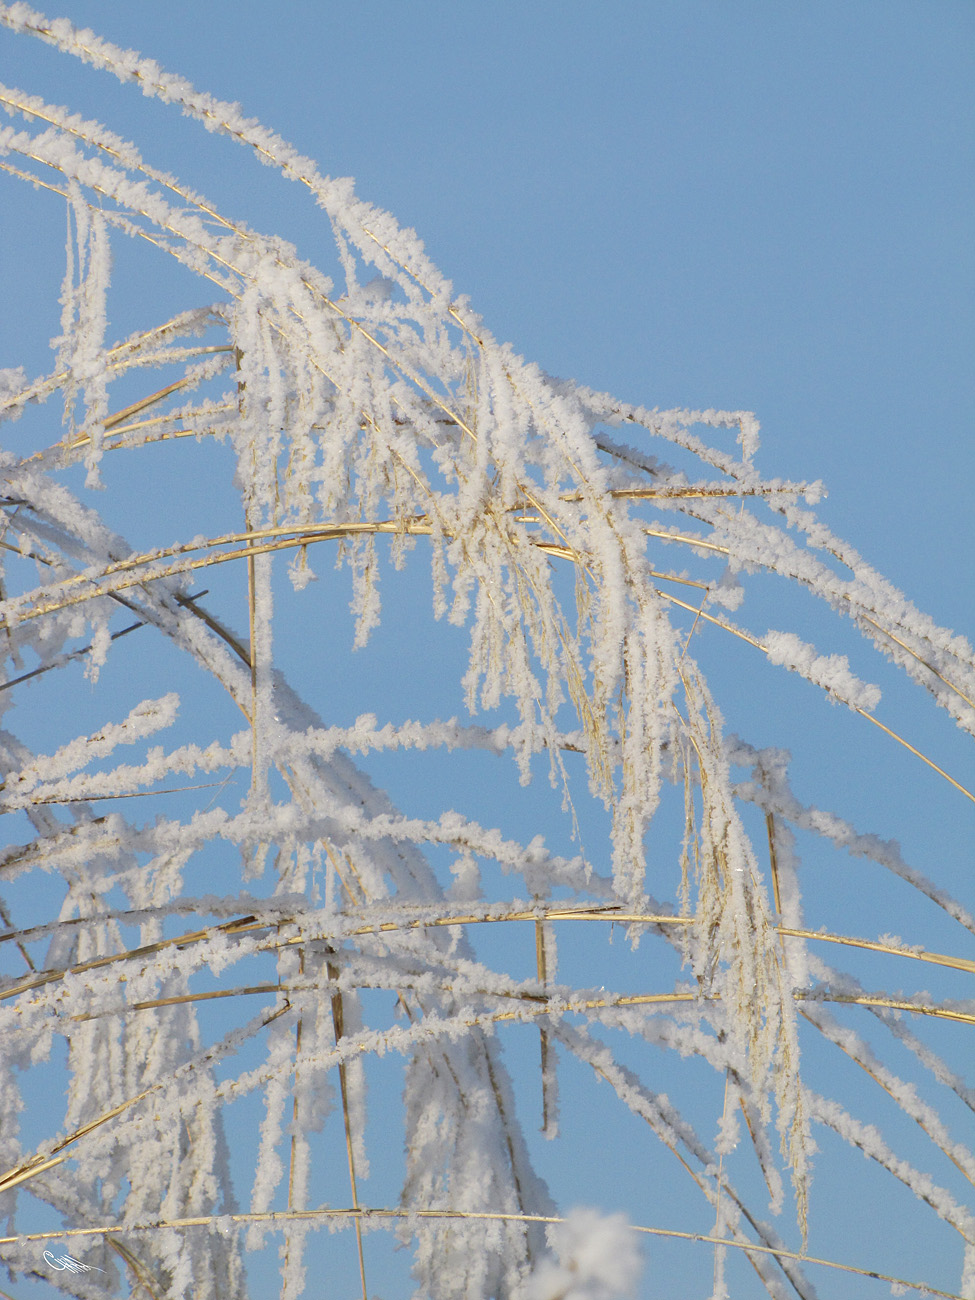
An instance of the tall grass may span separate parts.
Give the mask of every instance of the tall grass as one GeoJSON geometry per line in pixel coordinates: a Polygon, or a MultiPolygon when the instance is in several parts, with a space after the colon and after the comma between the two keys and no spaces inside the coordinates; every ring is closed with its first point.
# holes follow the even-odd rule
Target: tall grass
{"type": "Polygon", "coordinates": [[[20,705],[3,739],[1,1184],[7,1269],[81,1296],[106,1285],[153,1297],[267,1295],[267,1259],[278,1259],[281,1296],[310,1295],[325,1270],[366,1296],[395,1275],[388,1244],[407,1243],[420,1293],[443,1298],[546,1293],[546,1229],[602,1189],[654,1245],[645,1293],[667,1294],[663,1260],[713,1276],[714,1295],[876,1294],[884,1281],[943,1296],[975,1295],[972,1150],[959,1136],[974,1100],[963,1066],[973,1020],[970,911],[887,841],[798,797],[785,751],[730,732],[722,713],[785,716],[796,749],[829,745],[828,766],[866,784],[883,746],[900,753],[908,800],[945,785],[961,818],[975,797],[962,778],[883,711],[906,684],[971,733],[975,666],[968,642],[936,626],[813,515],[820,485],[763,478],[750,412],[649,410],[549,378],[496,342],[406,232],[262,127],[139,58],[14,4],[0,20],[179,108],[303,186],[331,224],[338,252],[331,276],[153,167],[121,136],[16,89],[0,89],[14,122],[0,132],[5,187],[27,181],[34,205],[62,204],[70,217],[60,336],[50,373],[2,372],[0,417],[8,419],[2,501],[4,706],[20,705]],[[195,273],[208,301],[156,317],[119,342],[112,335],[111,260],[123,234],[195,273]],[[937,1251],[956,1283],[901,1267],[904,1224],[937,1251]],[[60,1242],[99,1275],[44,1265],[48,1242],[60,1242]],[[884,933],[893,897],[919,921],[906,939],[884,933]],[[910,1193],[885,1223],[885,1179],[910,1193]],[[860,1226],[852,1255],[843,1217],[860,1226]],[[854,870],[856,907],[841,901],[854,870]]]}

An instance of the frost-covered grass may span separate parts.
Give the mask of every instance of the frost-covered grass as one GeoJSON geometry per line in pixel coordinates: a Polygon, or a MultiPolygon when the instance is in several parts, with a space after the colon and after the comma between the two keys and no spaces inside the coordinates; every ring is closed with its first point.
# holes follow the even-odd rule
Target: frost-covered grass
{"type": "MultiPolygon", "coordinates": [[[[1,88],[0,169],[70,215],[60,331],[49,374],[0,371],[0,417],[12,421],[2,456],[4,707],[20,706],[3,735],[0,1160],[4,1259],[13,1275],[35,1272],[51,1211],[72,1250],[135,1296],[299,1296],[339,1258],[365,1295],[392,1239],[407,1243],[422,1296],[611,1297],[638,1286],[637,1232],[708,1256],[715,1294],[833,1295],[844,1285],[943,1285],[900,1264],[873,1199],[850,1209],[864,1231],[856,1259],[816,1194],[846,1143],[907,1192],[916,1232],[936,1235],[956,1277],[935,1294],[975,1296],[974,1156],[958,1135],[974,1098],[960,1061],[974,1022],[969,906],[913,866],[896,844],[808,803],[791,788],[789,755],[725,728],[720,700],[789,713],[798,749],[828,723],[839,765],[850,734],[900,748],[912,771],[949,784],[964,817],[974,795],[885,717],[881,683],[901,677],[969,735],[975,723],[975,662],[968,642],[934,624],[814,516],[821,486],[762,477],[755,416],[746,411],[657,411],[553,379],[500,343],[427,258],[419,240],[258,124],[139,57],[17,5],[0,5],[0,20],[171,104],[303,186],[335,236],[339,284],[278,239],[249,229],[144,160],[123,137],[19,90],[1,88]],[[112,248],[124,234],[199,276],[202,297],[116,341],[110,326],[112,248]],[[830,921],[806,870],[834,860],[875,873],[848,925],[830,921]],[[584,1159],[563,1154],[590,1086],[613,1113],[584,1159]],[[909,890],[925,937],[889,935],[885,892],[909,890]]],[[[44,1274],[68,1293],[95,1294],[85,1273],[44,1274]]],[[[651,1262],[645,1294],[668,1286],[651,1262]]]]}

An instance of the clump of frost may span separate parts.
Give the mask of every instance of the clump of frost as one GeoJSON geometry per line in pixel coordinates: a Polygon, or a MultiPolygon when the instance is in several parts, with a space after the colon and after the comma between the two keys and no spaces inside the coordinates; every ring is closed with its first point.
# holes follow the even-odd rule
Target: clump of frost
{"type": "Polygon", "coordinates": [[[579,1207],[570,1212],[564,1221],[548,1228],[547,1236],[555,1256],[542,1260],[530,1277],[526,1294],[529,1300],[612,1300],[633,1295],[642,1270],[642,1255],[630,1225],[623,1214],[604,1216],[594,1209],[579,1207]]]}
{"type": "Polygon", "coordinates": [[[960,1291],[965,1300],[975,1300],[975,1244],[968,1243],[965,1248],[963,1273],[960,1291]]]}
{"type": "Polygon", "coordinates": [[[759,436],[760,425],[758,420],[752,412],[739,412],[739,434],[738,441],[741,448],[743,462],[750,462],[759,448],[760,441],[759,436]]]}
{"type": "Polygon", "coordinates": [[[879,688],[875,685],[863,682],[852,673],[845,655],[817,655],[814,647],[803,641],[797,635],[787,632],[769,630],[763,642],[770,662],[797,672],[824,690],[834,699],[854,709],[870,712],[875,708],[881,697],[879,688]]]}
{"type": "Polygon", "coordinates": [[[19,366],[15,368],[0,368],[0,420],[7,418],[18,418],[23,409],[22,405],[14,400],[20,395],[27,386],[27,378],[23,367],[19,366]]]}

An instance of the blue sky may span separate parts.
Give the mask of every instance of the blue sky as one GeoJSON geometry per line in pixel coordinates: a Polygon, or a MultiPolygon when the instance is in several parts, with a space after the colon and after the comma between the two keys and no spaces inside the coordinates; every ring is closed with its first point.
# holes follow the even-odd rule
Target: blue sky
{"type": "MultiPolygon", "coordinates": [[[[530,3],[255,3],[251,0],[112,6],[75,0],[54,11],[124,47],[133,47],[271,126],[333,176],[354,175],[358,193],[419,232],[430,256],[498,336],[548,371],[647,405],[754,409],[763,425],[759,464],[766,474],[826,481],[820,516],[936,620],[971,637],[975,512],[972,508],[975,311],[975,112],[975,10],[967,0],[677,2],[530,3]]],[[[0,30],[0,74],[6,82],[76,108],[138,141],[146,156],[214,198],[223,211],[293,240],[307,259],[331,258],[329,232],[306,195],[200,127],[31,41],[0,30]]],[[[810,725],[796,777],[804,795],[903,845],[909,860],[971,901],[971,808],[845,714],[824,708],[810,725]]],[[[0,297],[19,304],[36,284],[50,290],[31,313],[0,311],[0,363],[42,371],[47,340],[56,332],[64,217],[57,205],[15,192],[3,225],[27,211],[53,256],[27,263],[19,242],[0,249],[0,297]]],[[[971,787],[975,768],[960,736],[918,696],[890,685],[897,727],[971,787]]],[[[363,681],[388,679],[393,653],[378,643],[335,684],[336,712],[371,707],[363,681]]],[[[858,885],[837,868],[823,887],[821,923],[857,931],[858,885]]],[[[756,708],[760,743],[790,744],[789,694],[756,708]]],[[[713,666],[730,725],[740,725],[733,686],[748,664],[736,648],[713,666]]],[[[651,1247],[646,1296],[696,1258],[651,1247]]],[[[922,1241],[905,1249],[888,1270],[913,1277],[936,1267],[922,1241]]],[[[883,927],[910,936],[913,919],[909,902],[895,904],[883,927]]],[[[829,1227],[837,1257],[861,1261],[841,1222],[829,1227]]],[[[822,1277],[822,1294],[871,1295],[875,1292],[822,1277]]],[[[612,1197],[613,1177],[580,1191],[581,1199],[612,1197]]],[[[638,1175],[631,1173],[628,1212],[639,1218],[638,1175]]],[[[135,293],[117,308],[136,322],[142,304],[135,293]]],[[[959,1263],[930,1280],[950,1288],[959,1263]]],[[[711,1263],[705,1256],[697,1292],[704,1295],[711,1263]]],[[[842,1186],[831,1203],[842,1221],[842,1186]]],[[[916,940],[937,949],[935,931],[916,940]]]]}

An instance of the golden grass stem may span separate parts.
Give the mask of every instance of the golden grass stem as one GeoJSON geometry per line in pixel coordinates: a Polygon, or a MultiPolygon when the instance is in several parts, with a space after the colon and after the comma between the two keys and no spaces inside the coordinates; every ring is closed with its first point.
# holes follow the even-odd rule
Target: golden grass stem
{"type": "Polygon", "coordinates": [[[673,533],[666,530],[644,526],[643,533],[648,536],[662,540],[676,542],[725,555],[730,554],[730,547],[714,543],[704,538],[689,535],[673,533]]]}
{"type": "Polygon", "coordinates": [[[935,676],[946,686],[972,707],[975,708],[975,702],[957,686],[947,678],[908,644],[892,632],[859,610],[857,617],[867,623],[903,649],[935,676]]]}
{"type": "Polygon", "coordinates": [[[0,1193],[8,1191],[14,1187],[62,1163],[70,1157],[62,1155],[48,1159],[35,1158],[21,1164],[0,1177],[0,1193]]]}
{"type": "MultiPolygon", "coordinates": [[[[542,1131],[548,1134],[550,1123],[549,1070],[550,1045],[548,1031],[544,1025],[539,1025],[542,1108],[542,1131]]],[[[548,980],[546,946],[545,923],[541,920],[535,920],[535,947],[537,980],[540,985],[545,986],[548,980]]]]}
{"type": "Polygon", "coordinates": [[[962,1012],[947,1008],[929,1006],[904,1000],[899,1000],[881,996],[809,993],[797,989],[794,994],[797,999],[892,1009],[975,1025],[975,1014],[962,1012]]]}
{"type": "MultiPolygon", "coordinates": [[[[118,411],[107,416],[104,422],[104,428],[107,432],[131,416],[137,414],[174,393],[183,389],[195,382],[195,376],[188,375],[170,384],[118,411]]],[[[234,351],[232,345],[216,345],[199,349],[201,354],[211,354],[228,353],[234,351]]]]}
{"type": "MultiPolygon", "coordinates": [[[[255,556],[360,534],[407,533],[411,535],[428,535],[434,530],[425,517],[406,519],[253,530],[145,553],[105,567],[97,579],[80,574],[59,584],[63,591],[82,583],[90,584],[91,590],[36,604],[17,613],[17,622],[23,622],[102,595],[110,595],[133,586],[243,558],[251,565],[255,556]],[[195,560],[183,559],[139,576],[131,576],[132,569],[201,549],[252,541],[259,538],[277,538],[263,545],[238,545],[236,550],[195,560]]],[[[862,708],[851,705],[852,710],[870,722],[917,757],[974,804],[975,795],[916,747],[862,708]]],[[[767,647],[757,638],[667,592],[656,589],[659,596],[722,629],[767,654],[767,647]]],[[[539,540],[533,543],[540,550],[577,563],[579,558],[573,549],[539,540]]]]}
{"type": "Polygon", "coordinates": [[[106,1236],[105,1240],[107,1245],[122,1258],[135,1276],[139,1283],[145,1290],[151,1300],[160,1300],[161,1288],[157,1289],[158,1283],[153,1286],[153,1281],[144,1266],[124,1244],[116,1240],[114,1236],[106,1236]]]}
{"type": "MultiPolygon", "coordinates": [[[[299,1111],[298,1088],[300,1077],[300,1064],[304,1016],[298,1016],[295,1039],[294,1088],[292,1103],[292,1127],[290,1144],[288,1188],[288,1210],[294,1209],[294,1183],[296,1160],[297,1135],[299,1131],[299,1111]]],[[[304,948],[299,952],[299,976],[304,975],[304,948]]]]}
{"type": "Polygon", "coordinates": [[[259,767],[258,712],[258,678],[256,636],[256,601],[255,594],[256,582],[254,553],[250,553],[247,558],[249,634],[249,657],[251,700],[252,769],[251,788],[253,794],[257,790],[259,767]]]}
{"type": "MultiPolygon", "coordinates": [[[[238,996],[315,993],[319,986],[269,982],[263,984],[174,995],[127,1004],[104,1011],[84,1013],[69,1018],[73,1021],[82,1022],[107,1016],[238,996]]],[[[834,994],[820,989],[794,989],[791,996],[798,1001],[824,1002],[893,1009],[966,1024],[975,1024],[975,1014],[926,1003],[875,995],[834,994]]],[[[557,999],[557,1013],[572,1013],[683,1002],[711,1002],[720,1000],[719,993],[675,992],[617,995],[611,994],[597,1000],[571,997],[557,999]]],[[[548,996],[513,990],[492,990],[486,995],[495,998],[512,998],[523,1004],[516,1010],[487,1012],[462,1022],[468,1026],[553,1014],[552,1003],[548,996]]],[[[387,987],[381,981],[367,987],[387,987]]],[[[444,984],[444,989],[451,991],[452,985],[444,984]]]]}
{"type": "Polygon", "coordinates": [[[855,711],[913,754],[934,771],[940,775],[969,800],[975,803],[975,795],[951,776],[947,772],[908,741],[869,713],[856,706],[855,711]]]}
{"type": "MultiPolygon", "coordinates": [[[[951,776],[942,768],[904,738],[881,722],[871,714],[858,706],[850,705],[853,711],[876,726],[891,738],[903,746],[947,781],[969,800],[975,803],[975,795],[951,776]]],[[[763,643],[746,632],[708,614],[681,600],[670,593],[658,591],[660,596],[719,627],[767,654],[767,648],[763,643]]]]}
{"type": "MultiPolygon", "coordinates": [[[[771,879],[772,877],[774,903],[777,917],[781,919],[782,912],[777,857],[775,842],[774,818],[772,812],[766,812],[766,824],[769,852],[771,879]]],[[[779,935],[783,933],[782,929],[778,928],[779,935]]]]}
{"type": "MultiPolygon", "coordinates": [[[[114,1119],[170,1082],[172,1077],[168,1075],[153,1085],[130,1097],[74,1131],[54,1145],[49,1157],[33,1156],[0,1175],[0,1191],[7,1190],[61,1163],[70,1156],[59,1154],[104,1124],[114,1119]]],[[[264,1017],[263,1026],[267,1026],[290,1008],[286,1004],[264,1017]]],[[[209,1059],[210,1051],[203,1054],[203,1059],[209,1059]]]]}
{"type": "MultiPolygon", "coordinates": [[[[22,1234],[0,1238],[0,1245],[13,1244],[77,1237],[104,1237],[125,1231],[130,1233],[202,1227],[211,1228],[220,1220],[228,1220],[243,1226],[256,1223],[272,1226],[293,1221],[322,1222],[332,1219],[396,1220],[401,1219],[466,1220],[552,1224],[566,1223],[566,1219],[562,1216],[420,1208],[400,1208],[352,1206],[300,1211],[270,1211],[262,1213],[242,1213],[220,1216],[197,1216],[160,1220],[140,1225],[111,1225],[22,1234]]],[[[965,1300],[962,1296],[921,1283],[802,1252],[715,1237],[711,1235],[630,1223],[630,1230],[642,1234],[709,1245],[722,1245],[748,1253],[759,1254],[848,1273],[906,1288],[945,1300],[965,1300]]]]}
{"type": "MultiPolygon", "coordinates": [[[[346,1066],[344,1061],[340,1061],[338,1067],[348,1168],[353,1207],[359,1207],[354,1149],[351,1124],[346,1066]]],[[[332,990],[330,999],[335,1043],[337,1048],[344,1036],[344,1011],[337,967],[331,962],[327,962],[326,967],[332,990]]],[[[361,1222],[361,1217],[355,1219],[355,1232],[362,1296],[362,1300],[368,1300],[361,1222]]]]}
{"type": "MultiPolygon", "coordinates": [[[[735,498],[750,497],[770,497],[781,494],[795,496],[801,495],[807,488],[806,484],[796,483],[775,486],[761,485],[745,488],[733,485],[726,487],[707,487],[681,486],[657,488],[636,487],[608,489],[606,495],[614,498],[643,500],[735,498]]],[[[559,496],[563,501],[578,501],[584,499],[582,493],[569,493],[559,496]]]]}
{"type": "MultiPolygon", "coordinates": [[[[693,925],[693,918],[666,914],[652,915],[609,908],[536,908],[487,916],[475,914],[419,918],[405,921],[387,921],[361,925],[324,938],[347,938],[430,927],[517,922],[560,921],[600,921],[618,924],[639,924],[652,926],[693,925]]],[[[0,1001],[15,997],[71,975],[83,973],[128,960],[138,960],[171,947],[184,948],[223,934],[246,933],[263,929],[275,929],[287,923],[286,919],[258,921],[253,915],[215,927],[209,927],[155,943],[93,959],[68,967],[42,972],[0,991],[0,1001]]],[[[975,974],[975,960],[890,945],[883,942],[777,925],[773,930],[783,936],[834,943],[911,959],[975,974]]],[[[259,946],[258,952],[308,941],[308,935],[297,938],[287,938],[259,946]]],[[[29,938],[31,931],[19,931],[1,937],[8,940],[29,938]]],[[[215,991],[198,997],[226,996],[223,992],[215,991]]]]}

